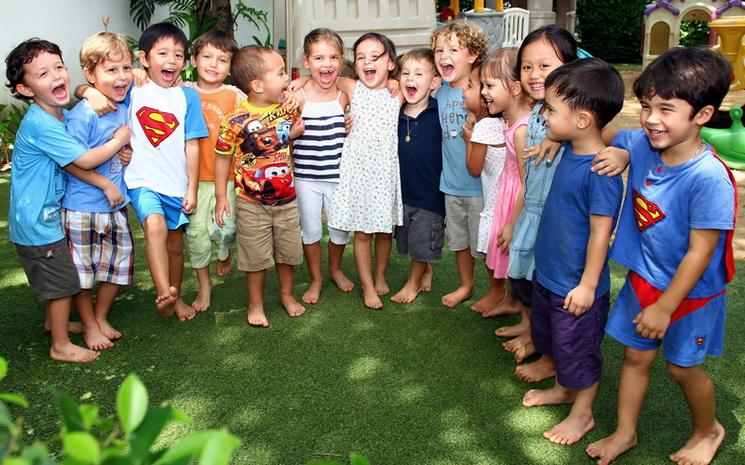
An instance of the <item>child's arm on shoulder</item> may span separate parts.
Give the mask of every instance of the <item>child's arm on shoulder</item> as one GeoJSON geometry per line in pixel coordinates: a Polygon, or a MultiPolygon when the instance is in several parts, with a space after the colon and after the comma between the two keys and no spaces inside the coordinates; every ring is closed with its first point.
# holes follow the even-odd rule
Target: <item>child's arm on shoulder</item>
{"type": "Polygon", "coordinates": [[[473,129],[476,122],[476,117],[473,113],[469,112],[465,122],[462,126],[462,130],[463,138],[466,144],[466,165],[468,170],[472,175],[477,176],[481,174],[486,156],[487,145],[479,143],[472,142],[473,129]]]}
{"type": "Polygon", "coordinates": [[[576,316],[581,315],[590,309],[595,299],[595,292],[597,288],[601,273],[606,263],[607,253],[613,226],[613,217],[593,214],[590,217],[590,234],[587,246],[585,266],[579,285],[570,291],[566,296],[563,307],[576,316]]]}
{"type": "Polygon", "coordinates": [[[561,146],[561,142],[552,140],[546,137],[538,144],[525,149],[523,157],[525,160],[535,156],[535,165],[538,166],[545,158],[547,163],[551,163],[553,161],[561,146]]]}
{"type": "MultiPolygon", "coordinates": [[[[497,245],[504,254],[508,253],[515,225],[522,211],[524,204],[525,185],[526,175],[526,169],[525,164],[522,159],[518,156],[518,170],[521,181],[521,188],[515,203],[515,206],[511,217],[509,221],[502,229],[499,233],[497,239],[497,245]]],[[[515,153],[519,154],[523,152],[525,148],[525,143],[527,132],[527,125],[520,125],[515,131],[513,135],[514,141],[515,153]]]]}
{"type": "Polygon", "coordinates": [[[613,140],[620,130],[616,127],[612,126],[607,126],[602,131],[601,136],[606,147],[597,153],[592,162],[592,166],[591,170],[599,175],[615,176],[622,173],[628,167],[630,160],[630,155],[627,149],[612,146],[613,140]]]}
{"type": "Polygon", "coordinates": [[[114,132],[112,138],[105,143],[86,152],[71,163],[82,169],[92,169],[100,165],[109,159],[123,147],[129,143],[130,132],[127,126],[123,125],[114,132]]]}
{"type": "Polygon", "coordinates": [[[91,108],[98,116],[102,116],[108,113],[117,111],[117,107],[115,103],[110,100],[99,91],[90,85],[88,84],[82,84],[75,87],[74,95],[79,99],[87,99],[91,108]]]}
{"type": "Polygon", "coordinates": [[[199,181],[199,150],[198,139],[190,139],[185,142],[185,151],[188,175],[188,189],[182,203],[182,209],[185,213],[190,214],[196,210],[197,206],[197,193],[199,181]]]}
{"type": "Polygon", "coordinates": [[[73,164],[70,164],[64,167],[67,172],[81,180],[102,190],[112,208],[122,204],[124,202],[124,198],[118,187],[108,178],[92,170],[81,169],[73,164]]]}
{"type": "Polygon", "coordinates": [[[710,262],[722,233],[722,230],[700,229],[691,229],[689,237],[689,243],[687,252],[678,266],[674,275],[667,288],[655,303],[645,308],[635,317],[636,331],[643,337],[654,339],[662,339],[668,329],[673,312],[677,309],[695,286],[703,274],[710,262]]]}

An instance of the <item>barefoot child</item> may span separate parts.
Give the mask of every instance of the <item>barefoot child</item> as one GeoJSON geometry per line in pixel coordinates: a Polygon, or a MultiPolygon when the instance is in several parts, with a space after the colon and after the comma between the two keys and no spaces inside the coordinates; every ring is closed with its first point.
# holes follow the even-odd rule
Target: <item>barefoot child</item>
{"type": "Polygon", "coordinates": [[[522,405],[531,406],[573,403],[570,413],[565,419],[544,433],[544,437],[557,444],[575,444],[594,426],[593,403],[598,390],[602,367],[601,341],[610,301],[610,276],[607,261],[607,250],[622,198],[623,184],[620,177],[597,176],[590,169],[594,156],[605,147],[601,137],[602,128],[622,109],[624,97],[623,81],[617,71],[610,65],[595,57],[571,62],[556,69],[545,79],[545,98],[547,135],[550,139],[566,141],[563,154],[546,200],[536,239],[531,323],[532,339],[537,351],[555,361],[556,383],[551,389],[527,391],[522,405]]]}
{"type": "MultiPolygon", "coordinates": [[[[304,253],[311,281],[301,300],[309,305],[319,302],[323,281],[321,271],[321,241],[323,229],[322,212],[330,216],[330,205],[339,182],[339,167],[345,135],[344,120],[344,108],[349,104],[349,97],[338,89],[337,80],[344,61],[343,41],[336,32],[325,28],[318,28],[305,35],[303,64],[310,73],[310,78],[303,86],[298,94],[305,131],[293,144],[293,168],[301,225],[304,253]]],[[[355,285],[341,271],[342,259],[349,234],[344,231],[328,226],[328,264],[330,277],[341,291],[350,292],[355,285]]]]}
{"type": "Polygon", "coordinates": [[[300,316],[306,310],[293,296],[293,268],[303,262],[299,219],[292,173],[289,146],[292,126],[298,115],[280,107],[280,102],[284,101],[289,82],[282,57],[271,49],[259,46],[248,46],[240,49],[233,57],[231,73],[239,87],[248,95],[234,111],[223,118],[215,149],[218,156],[215,161],[215,220],[220,227],[224,226],[225,215],[235,214],[238,258],[237,263],[238,269],[246,272],[248,295],[247,321],[250,326],[269,327],[264,306],[264,286],[267,269],[275,265],[279,282],[281,302],[290,317],[300,316]],[[225,192],[231,159],[237,197],[234,212],[230,208],[225,192]]]}
{"type": "Polygon", "coordinates": [[[395,234],[398,252],[411,258],[411,270],[408,280],[401,290],[390,298],[392,302],[406,303],[414,301],[420,292],[431,290],[431,262],[440,258],[444,241],[444,217],[445,213],[444,196],[438,187],[442,170],[442,136],[436,100],[429,95],[439,84],[432,50],[422,48],[407,52],[400,60],[401,67],[400,86],[406,101],[399,115],[398,132],[398,148],[403,206],[403,225],[396,228],[395,234]]]}
{"type": "MultiPolygon", "coordinates": [[[[214,149],[222,118],[229,113],[245,98],[245,94],[236,87],[223,84],[229,73],[232,58],[238,48],[235,40],[224,33],[213,29],[199,36],[192,45],[192,61],[197,73],[198,82],[184,84],[195,90],[200,96],[203,114],[207,125],[209,137],[198,139],[199,149],[199,184],[197,198],[197,208],[190,218],[190,222],[186,232],[187,246],[192,267],[196,272],[200,288],[192,306],[198,312],[206,311],[210,307],[212,282],[210,277],[209,266],[212,257],[214,243],[217,254],[216,272],[219,277],[227,276],[232,270],[230,251],[235,241],[235,225],[231,216],[224,217],[225,225],[219,228],[215,222],[214,210],[216,201],[214,175],[215,154],[214,149]]],[[[227,181],[226,198],[234,212],[235,191],[232,179],[227,181]]]]}
{"type": "MultiPolygon", "coordinates": [[[[525,178],[525,165],[518,161],[517,154],[524,151],[531,100],[522,89],[517,68],[517,48],[504,48],[488,56],[481,68],[482,95],[484,96],[490,114],[502,114],[505,123],[504,134],[506,149],[504,167],[498,184],[496,197],[500,200],[493,206],[493,216],[485,263],[487,268],[493,272],[493,280],[506,281],[509,261],[508,251],[514,225],[522,210],[525,178]]],[[[501,301],[494,307],[483,312],[482,316],[486,318],[502,315],[518,313],[522,310],[522,304],[513,298],[510,292],[505,292],[501,301]]]]}
{"type": "MultiPolygon", "coordinates": [[[[472,296],[474,281],[473,276],[475,260],[484,258],[483,254],[477,251],[480,214],[483,209],[482,185],[479,177],[469,173],[466,164],[466,144],[461,131],[468,112],[464,106],[463,90],[468,83],[472,68],[479,64],[487,48],[487,40],[482,30],[472,22],[454,21],[441,26],[432,33],[431,44],[434,51],[437,69],[443,82],[436,95],[442,130],[443,169],[439,188],[445,195],[447,233],[450,249],[455,252],[459,283],[456,289],[442,297],[442,304],[451,309],[472,296]]],[[[490,288],[490,293],[477,303],[477,307],[490,308],[497,303],[499,296],[490,288]]]]}
{"type": "Polygon", "coordinates": [[[155,305],[161,315],[169,317],[175,313],[179,321],[184,322],[194,317],[195,309],[183,301],[181,295],[181,286],[183,270],[183,230],[189,222],[187,215],[193,213],[197,203],[199,159],[198,139],[208,135],[198,94],[190,88],[174,86],[185,63],[187,41],[183,31],[169,23],[159,23],[146,28],[139,40],[139,60],[146,69],[150,82],[132,89],[129,112],[133,154],[132,161],[125,172],[125,179],[135,211],[145,233],[147,261],[156,291],[155,305]]]}
{"type": "Polygon", "coordinates": [[[720,105],[729,88],[731,65],[721,54],[705,48],[673,48],[654,60],[634,82],[634,91],[641,104],[641,130],[621,132],[613,143],[630,151],[627,197],[610,257],[629,269],[627,281],[618,296],[606,328],[607,333],[626,346],[619,383],[616,431],[608,437],[587,446],[587,453],[602,465],[606,465],[637,444],[636,429],[650,378],[650,369],[663,345],[668,371],[683,393],[692,417],[693,433],[682,448],[668,457],[679,465],[711,463],[726,434],[716,417],[714,383],[701,367],[707,355],[722,355],[726,306],[726,288],[734,273],[731,238],[734,226],[736,189],[728,169],[712,153],[712,148],[701,140],[700,130],[720,105]]]}
{"type": "MultiPolygon", "coordinates": [[[[515,338],[503,344],[505,349],[514,353],[516,361],[521,362],[535,352],[530,335],[530,322],[529,311],[532,295],[532,280],[535,267],[534,245],[543,207],[557,166],[561,158],[561,150],[553,162],[544,161],[536,165],[532,158],[525,161],[526,175],[523,208],[515,224],[509,251],[508,277],[512,296],[521,303],[525,309],[520,323],[514,326],[499,328],[496,332],[497,336],[515,338]]],[[[546,137],[546,130],[543,101],[545,95],[544,82],[549,73],[563,64],[577,59],[576,42],[571,34],[560,26],[550,25],[539,28],[527,35],[520,48],[517,59],[522,87],[529,97],[536,101],[528,121],[525,147],[533,147],[546,137]]],[[[540,359],[536,366],[545,378],[553,375],[553,366],[540,359]]]]}
{"type": "Polygon", "coordinates": [[[14,244],[32,290],[38,299],[45,302],[52,341],[49,353],[51,359],[64,362],[85,363],[96,359],[99,354],[74,344],[69,340],[68,325],[72,297],[80,291],[80,283],[61,224],[61,203],[65,180],[62,168],[72,163],[83,169],[92,169],[109,159],[129,141],[129,132],[126,126],[118,127],[110,140],[90,150],[78,143],[64,131],[64,107],[70,100],[69,78],[58,46],[45,40],[31,39],[17,45],[6,58],[8,87],[15,96],[33,101],[25,115],[17,132],[14,151],[8,222],[10,239],[14,244]]]}
{"type": "MultiPolygon", "coordinates": [[[[89,183],[75,171],[71,171],[62,202],[64,227],[82,290],[73,300],[82,322],[84,338],[89,348],[98,350],[113,347],[112,341],[120,338],[122,334],[109,324],[107,317],[121,286],[132,283],[134,261],[132,237],[128,222],[126,205],[130,202],[125,184],[123,164],[117,154],[96,168],[95,172],[107,179],[122,197],[122,203],[112,204],[104,191],[89,183]],[[98,288],[94,302],[92,289],[97,282],[98,288]]],[[[81,100],[65,117],[66,131],[85,147],[91,148],[107,143],[112,131],[127,123],[127,106],[123,103],[132,81],[132,53],[123,35],[101,32],[88,37],[83,44],[80,53],[80,62],[87,82],[117,108],[117,112],[110,112],[100,117],[94,112],[88,100],[81,100]]]]}

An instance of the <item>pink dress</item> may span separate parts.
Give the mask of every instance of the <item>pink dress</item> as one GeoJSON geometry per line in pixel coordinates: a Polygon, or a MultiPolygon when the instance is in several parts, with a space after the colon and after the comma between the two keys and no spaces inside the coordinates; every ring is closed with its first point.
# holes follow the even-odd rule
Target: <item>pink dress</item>
{"type": "Polygon", "coordinates": [[[498,201],[495,207],[490,234],[491,239],[487,249],[486,264],[494,273],[494,277],[498,279],[506,278],[509,261],[508,253],[502,253],[497,246],[499,234],[504,226],[511,220],[518,197],[522,188],[522,181],[519,174],[518,161],[514,144],[514,134],[517,128],[528,123],[529,114],[512,125],[505,124],[504,130],[506,149],[505,163],[499,185],[497,197],[498,201]]]}

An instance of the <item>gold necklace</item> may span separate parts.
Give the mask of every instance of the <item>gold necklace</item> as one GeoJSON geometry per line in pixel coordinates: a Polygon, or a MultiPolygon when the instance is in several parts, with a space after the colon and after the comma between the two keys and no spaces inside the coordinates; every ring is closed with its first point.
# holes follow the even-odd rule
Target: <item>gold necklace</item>
{"type": "Polygon", "coordinates": [[[689,159],[688,162],[692,161],[695,157],[701,153],[702,153],[705,148],[705,144],[702,140],[697,146],[695,150],[689,159]]]}
{"type": "Polygon", "coordinates": [[[410,130],[409,123],[411,118],[407,115],[406,114],[407,129],[407,133],[405,137],[405,142],[409,143],[411,139],[410,134],[410,130]]]}

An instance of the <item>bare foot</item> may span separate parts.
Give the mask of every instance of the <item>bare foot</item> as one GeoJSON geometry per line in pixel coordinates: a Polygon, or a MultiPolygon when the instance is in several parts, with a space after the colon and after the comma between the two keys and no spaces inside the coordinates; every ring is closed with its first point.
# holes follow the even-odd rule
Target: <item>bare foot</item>
{"type": "Polygon", "coordinates": [[[227,259],[223,261],[224,260],[218,260],[216,264],[216,274],[221,277],[228,276],[232,271],[232,265],[231,256],[229,255],[227,259]]]}
{"type": "Polygon", "coordinates": [[[471,306],[471,310],[479,313],[483,313],[490,310],[494,307],[502,300],[504,296],[504,292],[500,292],[491,288],[489,292],[471,306]]]}
{"type": "Polygon", "coordinates": [[[175,312],[174,305],[178,299],[178,290],[172,286],[168,288],[168,292],[161,294],[157,295],[155,300],[156,308],[158,312],[161,316],[165,318],[169,318],[173,316],[175,312]]]}
{"type": "Polygon", "coordinates": [[[536,361],[516,367],[515,373],[517,377],[524,381],[532,383],[536,383],[552,377],[556,375],[555,365],[552,359],[543,356],[536,361]]]}
{"type": "Polygon", "coordinates": [[[549,405],[553,405],[570,404],[574,402],[575,395],[575,391],[563,388],[558,388],[555,386],[549,389],[541,390],[534,389],[527,392],[522,399],[522,405],[526,407],[549,405]]]}
{"type": "Polygon", "coordinates": [[[443,305],[449,308],[452,308],[460,304],[464,301],[471,297],[473,289],[469,287],[460,286],[452,292],[443,296],[441,300],[443,305]]]}
{"type": "Polygon", "coordinates": [[[121,338],[122,334],[112,326],[110,324],[105,318],[101,319],[97,318],[96,320],[100,330],[109,340],[116,340],[121,338]]]}
{"type": "Polygon", "coordinates": [[[179,322],[185,322],[193,319],[196,313],[195,308],[187,304],[179,297],[175,303],[174,308],[175,314],[179,322]]]}
{"type": "Polygon", "coordinates": [[[532,340],[527,343],[521,347],[517,349],[514,353],[514,357],[517,363],[521,363],[527,358],[534,354],[536,350],[532,341],[532,340]]]}
{"type": "Polygon", "coordinates": [[[517,337],[530,332],[530,320],[524,317],[515,325],[499,327],[495,332],[495,335],[499,337],[517,337]]]}
{"type": "Polygon", "coordinates": [[[257,327],[269,327],[269,323],[267,319],[262,305],[254,306],[253,307],[249,304],[247,312],[247,321],[250,326],[257,327]]]}
{"type": "Polygon", "coordinates": [[[114,345],[100,330],[96,323],[94,328],[86,329],[83,333],[83,337],[88,348],[92,350],[102,350],[114,347],[114,345]]]}
{"type": "Polygon", "coordinates": [[[293,295],[287,296],[281,296],[281,301],[287,313],[291,317],[297,317],[301,315],[305,312],[305,308],[297,301],[293,295]]]}
{"type": "Polygon", "coordinates": [[[79,363],[81,364],[91,362],[99,357],[99,352],[92,351],[69,342],[67,344],[56,347],[52,346],[50,349],[49,355],[52,360],[70,363],[79,363]]]}
{"type": "Polygon", "coordinates": [[[203,285],[200,283],[198,294],[192,304],[192,306],[196,312],[206,312],[210,306],[211,300],[211,292],[212,284],[210,283],[203,285]]]}
{"type": "MultiPolygon", "coordinates": [[[[81,334],[83,331],[82,324],[79,322],[68,322],[68,333],[75,334],[81,334]]],[[[48,332],[51,331],[51,327],[47,318],[44,323],[44,330],[48,332]]]]}
{"type": "Polygon", "coordinates": [[[482,313],[483,318],[488,318],[506,315],[510,315],[520,313],[522,309],[522,305],[508,294],[505,294],[504,298],[499,301],[495,306],[482,313]]]}
{"type": "Polygon", "coordinates": [[[422,292],[430,292],[432,289],[432,279],[433,273],[431,264],[427,263],[427,268],[423,276],[422,275],[422,280],[420,290],[422,292]]]}
{"type": "Polygon", "coordinates": [[[375,281],[374,285],[378,296],[382,296],[387,295],[390,291],[389,287],[384,277],[379,277],[375,279],[375,281]]]}
{"type": "Polygon", "coordinates": [[[528,333],[524,333],[514,338],[507,341],[502,344],[504,349],[509,352],[513,353],[530,342],[532,342],[531,336],[529,332],[528,333]]]}
{"type": "Polygon", "coordinates": [[[725,431],[722,425],[717,421],[712,430],[707,433],[694,433],[682,448],[669,456],[669,459],[679,465],[709,465],[712,461],[725,437],[725,431]]]}
{"type": "Polygon", "coordinates": [[[341,270],[330,273],[331,278],[334,282],[338,289],[344,292],[350,292],[354,288],[355,284],[349,279],[346,276],[341,270]]]}
{"type": "Polygon", "coordinates": [[[581,415],[573,416],[570,414],[569,416],[546,432],[542,435],[551,442],[562,445],[569,445],[574,444],[583,438],[595,425],[594,418],[591,416],[581,415]]]}
{"type": "Polygon", "coordinates": [[[379,296],[375,287],[370,288],[366,288],[363,285],[363,300],[364,304],[367,308],[375,310],[382,309],[383,304],[379,296]]]}
{"type": "Polygon", "coordinates": [[[318,302],[322,288],[322,282],[314,282],[312,281],[309,286],[305,292],[302,296],[302,301],[307,304],[315,304],[318,302]]]}
{"type": "Polygon", "coordinates": [[[409,303],[415,301],[421,289],[421,286],[418,286],[414,283],[408,281],[400,291],[390,298],[391,301],[399,303],[409,303]]]}
{"type": "Polygon", "coordinates": [[[597,465],[607,465],[626,452],[634,447],[637,443],[637,438],[636,434],[631,436],[623,435],[617,431],[609,436],[598,441],[592,443],[585,449],[588,456],[597,460],[597,465]]]}

